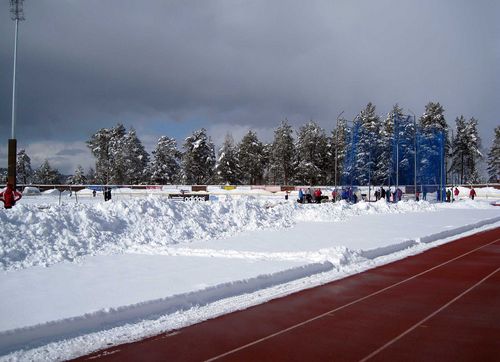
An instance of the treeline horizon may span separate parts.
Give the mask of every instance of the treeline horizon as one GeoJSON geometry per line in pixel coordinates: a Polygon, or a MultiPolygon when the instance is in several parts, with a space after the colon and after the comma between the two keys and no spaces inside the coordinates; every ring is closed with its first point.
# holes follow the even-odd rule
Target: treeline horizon
{"type": "MultiPolygon", "coordinates": [[[[422,117],[413,120],[396,104],[385,118],[378,116],[375,107],[371,102],[351,121],[341,117],[338,121],[338,126],[328,132],[312,120],[294,130],[285,119],[275,128],[273,142],[261,143],[256,132],[250,129],[237,144],[229,132],[218,151],[204,128],[195,131],[185,139],[180,149],[175,139],[166,135],[159,137],[155,148],[149,155],[132,127],[128,130],[120,123],[110,128],[100,128],[86,143],[95,160],[95,166],[86,171],[79,165],[67,179],[46,160],[34,171],[31,166],[31,160],[23,148],[18,152],[17,165],[18,183],[59,184],[89,184],[138,185],[143,184],[230,185],[333,185],[342,183],[345,176],[356,174],[356,184],[361,185],[390,185],[394,166],[393,154],[396,137],[398,150],[402,156],[398,160],[399,178],[410,175],[412,158],[416,155],[410,139],[431,130],[443,131],[445,147],[446,183],[474,184],[499,181],[500,126],[495,129],[495,138],[487,157],[481,153],[481,141],[477,128],[478,121],[473,117],[467,120],[462,116],[455,118],[455,129],[449,126],[444,116],[444,108],[438,103],[428,102],[422,117]],[[487,162],[487,175],[479,172],[479,162],[487,162]],[[348,150],[355,153],[346,169],[345,163],[348,150]],[[360,130],[354,144],[353,129],[360,130]],[[394,120],[405,119],[404,127],[394,120]],[[407,139],[402,146],[399,139],[407,139]]],[[[429,155],[420,156],[418,173],[423,173],[427,157],[431,158],[433,150],[428,150],[429,155]]]]}

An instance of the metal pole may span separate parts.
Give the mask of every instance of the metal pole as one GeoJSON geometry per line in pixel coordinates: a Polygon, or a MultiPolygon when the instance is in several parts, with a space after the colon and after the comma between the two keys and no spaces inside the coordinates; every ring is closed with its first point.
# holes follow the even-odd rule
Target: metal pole
{"type": "Polygon", "coordinates": [[[417,199],[417,131],[416,118],[414,114],[414,117],[414,163],[414,182],[415,196],[416,201],[417,199]]]}
{"type": "Polygon", "coordinates": [[[12,96],[12,102],[11,125],[11,137],[8,141],[8,173],[7,182],[13,185],[14,189],[16,188],[16,169],[17,159],[16,161],[17,153],[17,141],[15,138],[15,129],[16,107],[16,77],[17,55],[18,29],[19,19],[15,18],[15,30],[14,53],[13,75],[12,96]]]}
{"type": "Polygon", "coordinates": [[[15,104],[16,98],[16,75],[17,57],[17,53],[18,31],[18,25],[19,21],[17,18],[15,21],[15,31],[14,52],[14,56],[13,75],[12,98],[12,111],[11,120],[12,124],[11,131],[11,139],[15,139],[15,129],[16,107],[16,102],[15,104]]]}
{"type": "Polygon", "coordinates": [[[18,29],[20,20],[24,20],[23,11],[23,0],[11,0],[10,2],[12,18],[15,22],[14,56],[13,63],[13,77],[12,94],[11,137],[8,141],[8,183],[13,185],[14,189],[16,187],[17,141],[15,137],[16,102],[16,90],[17,58],[18,29]]]}
{"type": "Polygon", "coordinates": [[[336,138],[335,157],[335,178],[334,182],[335,186],[335,191],[337,188],[337,177],[338,159],[338,143],[339,139],[338,132],[338,123],[340,116],[345,112],[343,111],[337,116],[336,123],[336,138]]]}
{"type": "Polygon", "coordinates": [[[412,113],[414,120],[414,184],[415,196],[415,200],[417,200],[417,134],[416,115],[410,110],[408,110],[412,113]]]}

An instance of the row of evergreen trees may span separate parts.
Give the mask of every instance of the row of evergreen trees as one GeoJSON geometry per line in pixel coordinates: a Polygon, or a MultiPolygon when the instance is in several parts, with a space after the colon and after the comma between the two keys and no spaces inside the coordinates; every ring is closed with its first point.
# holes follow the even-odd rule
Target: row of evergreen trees
{"type": "MultiPolygon", "coordinates": [[[[480,151],[481,144],[477,128],[477,120],[473,118],[466,120],[463,116],[456,118],[456,130],[450,130],[444,117],[444,110],[440,103],[430,103],[426,105],[424,113],[417,122],[403,114],[403,109],[396,104],[385,118],[378,116],[374,105],[369,103],[350,125],[347,119],[339,119],[338,127],[328,133],[312,120],[295,131],[285,119],[275,130],[273,142],[269,144],[262,143],[255,132],[251,130],[237,144],[229,133],[216,155],[215,146],[205,129],[198,130],[184,140],[180,151],[174,138],[162,136],[150,156],[132,128],[127,131],[123,125],[98,130],[86,143],[96,161],[94,168],[85,173],[82,167],[78,166],[73,176],[66,180],[46,161],[35,171],[31,170],[30,159],[22,149],[18,155],[18,182],[26,183],[113,184],[313,184],[338,184],[355,175],[357,184],[386,184],[391,181],[389,176],[394,166],[394,145],[397,138],[399,156],[400,184],[406,183],[403,178],[412,179],[414,150],[415,124],[425,139],[426,132],[442,130],[445,139],[447,182],[462,183],[477,183],[482,181],[478,171],[478,163],[483,157],[480,151]]],[[[488,156],[488,177],[490,182],[498,182],[500,175],[500,126],[495,131],[495,139],[488,156]]],[[[427,161],[419,159],[419,172],[424,173],[427,161]]],[[[416,153],[432,154],[432,150],[423,149],[416,153]]]]}

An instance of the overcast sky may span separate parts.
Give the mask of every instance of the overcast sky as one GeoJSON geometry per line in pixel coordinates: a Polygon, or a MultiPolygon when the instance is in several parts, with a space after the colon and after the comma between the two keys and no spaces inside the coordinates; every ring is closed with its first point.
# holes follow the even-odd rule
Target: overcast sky
{"type": "MultiPolygon", "coordinates": [[[[204,127],[218,144],[229,131],[237,141],[251,127],[264,142],[272,139],[273,130],[285,116],[296,128],[312,118],[330,132],[338,114],[343,110],[345,118],[352,119],[369,102],[376,104],[378,115],[385,116],[395,103],[421,116],[428,101],[438,101],[443,105],[448,124],[454,126],[456,116],[477,117],[484,146],[490,147],[494,127],[500,124],[499,104],[500,96],[500,0],[398,0],[292,1],[254,0],[200,1],[129,0],[24,0],[25,20],[20,23],[18,58],[18,114],[16,132],[19,148],[26,148],[35,168],[46,158],[64,173],[72,173],[76,165],[90,166],[94,162],[84,143],[96,130],[122,122],[127,128],[133,126],[149,152],[161,134],[177,138],[180,142],[195,129],[204,127]]],[[[14,23],[10,18],[8,0],[1,0],[0,16],[0,167],[6,167],[6,146],[10,131],[14,23]]]]}

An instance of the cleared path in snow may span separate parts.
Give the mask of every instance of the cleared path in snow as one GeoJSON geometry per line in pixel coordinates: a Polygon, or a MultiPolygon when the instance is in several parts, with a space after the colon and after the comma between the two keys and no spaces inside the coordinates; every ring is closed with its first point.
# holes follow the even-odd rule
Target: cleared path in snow
{"type": "Polygon", "coordinates": [[[304,291],[251,308],[133,344],[123,345],[81,359],[89,359],[158,361],[172,359],[179,361],[222,360],[364,360],[493,360],[498,357],[500,331],[500,227],[449,243],[420,254],[309,290],[304,291]]]}

